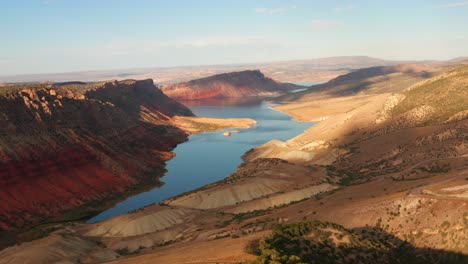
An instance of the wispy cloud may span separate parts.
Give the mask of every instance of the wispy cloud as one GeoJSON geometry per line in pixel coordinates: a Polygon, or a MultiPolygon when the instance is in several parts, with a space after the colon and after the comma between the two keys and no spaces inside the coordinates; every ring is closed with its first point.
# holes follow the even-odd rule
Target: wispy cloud
{"type": "Polygon", "coordinates": [[[263,7],[259,7],[255,8],[255,12],[257,13],[264,14],[273,15],[278,14],[285,13],[291,10],[291,9],[295,9],[297,8],[294,4],[293,6],[287,7],[269,8],[263,7]]]}
{"type": "Polygon", "coordinates": [[[228,35],[220,36],[209,36],[197,38],[172,41],[148,41],[144,42],[138,41],[126,41],[118,40],[104,43],[98,47],[91,47],[91,49],[102,50],[106,54],[112,56],[117,56],[134,54],[136,52],[148,54],[152,54],[165,51],[169,49],[183,49],[188,48],[197,49],[201,49],[221,47],[252,46],[275,44],[277,41],[267,36],[249,35],[228,35]]]}
{"type": "Polygon", "coordinates": [[[436,4],[436,8],[452,8],[459,7],[468,6],[468,1],[463,1],[465,2],[453,2],[437,5],[436,4]]]}
{"type": "Polygon", "coordinates": [[[354,6],[350,5],[346,6],[339,6],[335,7],[334,11],[335,10],[337,12],[346,11],[350,11],[354,9],[354,6]]]}
{"type": "Polygon", "coordinates": [[[341,26],[341,24],[340,23],[336,21],[326,20],[315,20],[313,21],[312,22],[312,28],[315,30],[330,30],[335,29],[341,26]]]}

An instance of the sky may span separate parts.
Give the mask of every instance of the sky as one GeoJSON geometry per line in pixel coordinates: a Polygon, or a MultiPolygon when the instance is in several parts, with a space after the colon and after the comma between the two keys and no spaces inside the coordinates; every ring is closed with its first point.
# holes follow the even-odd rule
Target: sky
{"type": "Polygon", "coordinates": [[[399,60],[420,60],[431,59],[444,60],[468,55],[468,1],[458,0],[390,0],[334,0],[329,1],[299,0],[294,1],[264,0],[155,0],[151,1],[139,0],[0,0],[0,75],[9,75],[149,67],[192,65],[223,64],[318,58],[323,57],[360,55],[399,60]]]}

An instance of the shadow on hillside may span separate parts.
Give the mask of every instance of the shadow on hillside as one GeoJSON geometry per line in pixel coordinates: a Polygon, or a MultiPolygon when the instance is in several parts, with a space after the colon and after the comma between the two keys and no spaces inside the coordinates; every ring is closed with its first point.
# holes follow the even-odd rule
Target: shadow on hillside
{"type": "Polygon", "coordinates": [[[154,112],[159,112],[167,116],[173,116],[177,115],[186,116],[193,116],[193,113],[183,105],[165,95],[161,90],[154,86],[152,80],[143,80],[139,81],[129,80],[112,83],[105,83],[103,87],[87,91],[85,94],[88,98],[95,99],[111,103],[123,110],[128,114],[135,118],[140,118],[142,107],[144,107],[154,112]]]}
{"type": "Polygon", "coordinates": [[[261,104],[265,98],[261,97],[249,96],[250,97],[234,98],[211,98],[207,99],[187,100],[180,100],[178,101],[188,107],[199,106],[210,106],[208,107],[217,106],[255,106],[261,104]]]}
{"type": "Polygon", "coordinates": [[[259,256],[255,263],[342,263],[406,263],[411,264],[444,263],[468,263],[468,255],[451,251],[428,248],[420,248],[398,238],[377,227],[364,227],[352,229],[347,229],[337,224],[328,222],[312,221],[278,225],[273,228],[273,233],[261,242],[257,240],[251,241],[246,248],[248,252],[259,256]]]}
{"type": "Polygon", "coordinates": [[[389,263],[413,263],[417,264],[419,263],[423,264],[430,263],[455,263],[468,263],[468,255],[458,252],[447,250],[430,248],[428,247],[418,247],[413,245],[411,241],[402,240],[394,235],[379,227],[374,227],[368,226],[366,227],[361,227],[352,229],[353,232],[360,234],[367,239],[376,241],[389,246],[389,252],[384,254],[388,256],[389,263]]]}
{"type": "Polygon", "coordinates": [[[275,101],[282,102],[294,101],[303,99],[308,96],[313,95],[342,96],[348,96],[369,90],[377,82],[387,81],[391,79],[390,74],[401,73],[406,75],[423,79],[433,78],[434,74],[427,71],[420,71],[410,68],[402,70],[397,67],[389,66],[376,66],[378,67],[373,67],[361,69],[337,77],[325,83],[310,86],[306,91],[286,95],[275,98],[275,101]],[[374,81],[370,79],[375,77],[383,77],[374,81]]]}

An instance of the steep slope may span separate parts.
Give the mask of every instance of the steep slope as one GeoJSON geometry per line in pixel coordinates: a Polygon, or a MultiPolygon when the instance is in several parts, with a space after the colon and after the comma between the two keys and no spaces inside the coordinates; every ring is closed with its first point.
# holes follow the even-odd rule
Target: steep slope
{"type": "Polygon", "coordinates": [[[138,81],[108,82],[88,84],[73,83],[52,85],[38,84],[5,87],[0,98],[0,198],[0,230],[10,230],[34,225],[43,221],[51,221],[85,216],[99,209],[99,202],[106,199],[118,198],[121,194],[147,185],[153,186],[159,183],[158,178],[164,173],[164,162],[172,157],[171,150],[179,143],[187,139],[186,133],[172,125],[171,117],[175,115],[193,116],[189,109],[166,96],[152,84],[152,80],[138,81]],[[63,214],[77,208],[72,215],[63,214]]]}
{"type": "Polygon", "coordinates": [[[337,174],[344,177],[346,181],[353,182],[366,180],[377,175],[395,173],[392,177],[399,180],[409,180],[434,176],[438,173],[444,173],[454,170],[463,169],[468,147],[466,140],[468,109],[468,66],[463,66],[411,86],[387,98],[382,108],[376,112],[377,116],[375,124],[362,131],[355,129],[347,133],[354,133],[341,142],[341,148],[346,149],[347,155],[341,155],[335,163],[337,174]],[[378,144],[381,148],[375,148],[378,144]]]}
{"type": "Polygon", "coordinates": [[[190,81],[173,85],[166,85],[161,88],[167,95],[173,98],[187,100],[199,99],[220,98],[254,96],[268,96],[295,89],[304,88],[301,86],[277,82],[270,78],[264,76],[264,74],[257,70],[253,71],[245,71],[220,74],[205,78],[190,81]]]}
{"type": "Polygon", "coordinates": [[[361,131],[356,127],[351,131],[345,139],[341,140],[339,148],[345,150],[345,154],[339,156],[334,164],[334,173],[343,177],[346,182],[361,182],[382,174],[395,174],[391,176],[398,180],[409,180],[434,176],[434,174],[447,172],[464,168],[463,162],[466,158],[468,146],[466,139],[468,108],[468,66],[463,66],[411,86],[387,98],[383,106],[375,113],[377,117],[374,124],[361,131]]]}
{"type": "Polygon", "coordinates": [[[431,110],[431,114],[428,118],[427,123],[440,123],[450,121],[457,121],[468,117],[468,104],[467,100],[468,96],[468,66],[463,66],[439,75],[436,77],[416,84],[408,88],[400,94],[401,102],[394,107],[391,112],[394,117],[414,110],[421,107],[425,107],[431,110]]]}
{"type": "MultiPolygon", "coordinates": [[[[461,158],[466,149],[464,141],[468,103],[467,67],[463,66],[437,75],[431,78],[418,82],[414,80],[405,86],[395,89],[393,94],[388,93],[382,86],[389,81],[375,83],[376,92],[380,87],[386,93],[363,93],[351,96],[331,96],[327,90],[320,93],[309,93],[288,104],[282,105],[277,108],[303,120],[317,120],[322,121],[305,133],[284,144],[269,143],[246,155],[247,160],[257,157],[286,157],[292,150],[306,153],[294,161],[332,165],[352,180],[365,180],[367,176],[383,174],[385,167],[392,171],[398,171],[419,162],[432,159],[436,156],[445,157],[457,156],[461,158]]],[[[354,79],[339,85],[345,87],[352,87],[354,79]]]]}

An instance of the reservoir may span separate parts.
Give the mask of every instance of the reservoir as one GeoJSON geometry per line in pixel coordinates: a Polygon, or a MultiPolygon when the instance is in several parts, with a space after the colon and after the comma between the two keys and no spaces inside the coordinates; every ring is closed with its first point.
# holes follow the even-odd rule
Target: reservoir
{"type": "Polygon", "coordinates": [[[177,146],[174,150],[176,156],[166,163],[167,173],[160,179],[165,185],[130,197],[111,208],[90,219],[88,223],[98,222],[154,203],[158,203],[166,199],[223,179],[233,173],[242,162],[241,156],[250,149],[274,139],[285,141],[301,134],[314,123],[295,122],[290,116],[269,108],[272,104],[260,98],[248,98],[246,99],[215,99],[204,101],[195,101],[183,102],[198,116],[229,118],[251,118],[257,121],[256,125],[249,129],[240,129],[238,133],[234,133],[229,137],[224,136],[222,131],[204,133],[191,135],[188,141],[177,146]]]}

